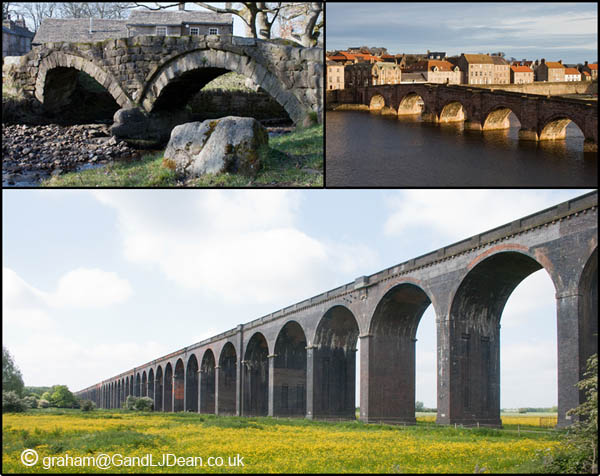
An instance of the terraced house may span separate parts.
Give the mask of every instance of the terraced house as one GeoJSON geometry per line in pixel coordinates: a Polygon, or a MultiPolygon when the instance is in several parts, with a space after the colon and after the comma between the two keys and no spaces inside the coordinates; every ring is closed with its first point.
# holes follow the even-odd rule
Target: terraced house
{"type": "Polygon", "coordinates": [[[462,84],[492,84],[494,78],[495,66],[491,56],[484,54],[465,54],[463,52],[457,61],[457,65],[462,73],[462,84]]]}
{"type": "Polygon", "coordinates": [[[536,70],[536,81],[559,82],[565,81],[565,68],[560,59],[558,62],[548,62],[543,58],[540,64],[536,70]]]}
{"type": "Polygon", "coordinates": [[[459,67],[445,60],[424,60],[416,63],[406,70],[412,73],[421,73],[425,79],[425,81],[430,83],[453,84],[461,84],[461,72],[459,67]]]}

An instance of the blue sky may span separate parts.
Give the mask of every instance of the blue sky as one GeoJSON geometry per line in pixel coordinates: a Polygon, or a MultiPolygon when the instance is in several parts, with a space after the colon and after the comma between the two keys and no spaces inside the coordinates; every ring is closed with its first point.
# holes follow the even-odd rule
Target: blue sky
{"type": "MultiPolygon", "coordinates": [[[[253,190],[249,191],[187,190],[3,190],[3,345],[8,347],[22,371],[27,385],[66,384],[75,391],[143,363],[319,293],[531,213],[581,194],[586,190],[322,190],[253,190]]],[[[553,285],[543,269],[527,278],[510,298],[502,318],[502,407],[555,405],[556,401],[556,319],[553,285]]],[[[427,309],[417,333],[417,399],[429,406],[435,406],[435,334],[433,310],[427,309]]]]}
{"type": "Polygon", "coordinates": [[[363,45],[387,47],[390,53],[416,53],[430,51],[444,51],[449,55],[465,53],[484,53],[502,51],[509,57],[532,59],[562,60],[566,63],[591,62],[597,61],[597,2],[589,3],[491,3],[485,2],[463,3],[386,3],[361,2],[351,3],[327,2],[326,15],[326,49],[331,50],[363,45]]]}

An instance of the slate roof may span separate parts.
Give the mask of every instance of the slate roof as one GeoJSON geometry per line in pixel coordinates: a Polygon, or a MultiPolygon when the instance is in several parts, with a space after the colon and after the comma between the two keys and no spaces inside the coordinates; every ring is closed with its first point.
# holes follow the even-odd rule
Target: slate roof
{"type": "Polygon", "coordinates": [[[90,42],[101,41],[113,38],[126,38],[128,34],[125,21],[121,20],[92,19],[92,34],[89,33],[90,22],[89,18],[75,19],[52,19],[48,18],[43,20],[32,42],[35,45],[50,42],[90,42]]]}
{"type": "Polygon", "coordinates": [[[183,23],[206,24],[232,24],[233,20],[232,14],[226,14],[198,11],[179,11],[151,11],[145,10],[132,10],[129,18],[126,23],[133,26],[163,25],[168,26],[178,26],[183,23]]]}

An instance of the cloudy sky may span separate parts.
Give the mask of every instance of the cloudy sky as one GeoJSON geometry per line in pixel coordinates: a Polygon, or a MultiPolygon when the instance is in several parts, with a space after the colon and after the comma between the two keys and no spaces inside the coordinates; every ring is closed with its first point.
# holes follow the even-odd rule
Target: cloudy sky
{"type": "MultiPolygon", "coordinates": [[[[3,345],[7,346],[23,373],[26,385],[66,384],[75,391],[143,363],[319,293],[547,207],[582,194],[585,190],[533,191],[473,190],[315,190],[311,191],[125,190],[88,191],[66,190],[3,190],[3,345]]],[[[556,327],[553,283],[543,269],[524,280],[511,297],[502,319],[502,407],[556,405],[556,327]]],[[[430,305],[423,318],[417,334],[417,400],[436,406],[434,316],[430,305]]]]}
{"type": "Polygon", "coordinates": [[[502,51],[509,57],[533,59],[562,60],[567,63],[592,62],[597,61],[597,2],[589,3],[490,3],[486,2],[462,3],[379,3],[365,2],[347,3],[327,2],[326,15],[326,49],[331,50],[363,45],[387,47],[390,53],[414,53],[430,51],[445,51],[449,56],[464,53],[482,53],[502,51]]]}

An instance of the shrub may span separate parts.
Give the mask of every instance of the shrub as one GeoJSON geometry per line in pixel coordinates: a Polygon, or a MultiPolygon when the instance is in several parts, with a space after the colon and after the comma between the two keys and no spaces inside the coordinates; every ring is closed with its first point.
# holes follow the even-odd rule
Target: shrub
{"type": "Polygon", "coordinates": [[[153,399],[149,397],[142,397],[137,399],[135,403],[135,410],[140,411],[152,411],[153,409],[153,399]]]}
{"type": "Polygon", "coordinates": [[[38,401],[38,408],[46,408],[50,407],[50,402],[47,400],[43,398],[38,401]]]}
{"type": "Polygon", "coordinates": [[[132,395],[128,395],[124,404],[124,408],[128,410],[134,410],[135,405],[137,398],[132,395]]]}
{"type": "Polygon", "coordinates": [[[36,396],[30,395],[23,398],[23,403],[29,408],[37,408],[38,406],[38,397],[36,396]]]}
{"type": "Polygon", "coordinates": [[[27,406],[19,396],[16,391],[4,391],[2,395],[2,412],[23,412],[26,410],[27,406]]]}
{"type": "Polygon", "coordinates": [[[80,403],[80,407],[82,411],[91,411],[96,409],[96,405],[93,401],[89,400],[82,400],[80,403]]]}

